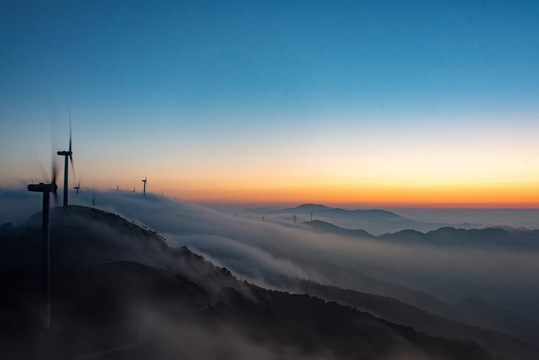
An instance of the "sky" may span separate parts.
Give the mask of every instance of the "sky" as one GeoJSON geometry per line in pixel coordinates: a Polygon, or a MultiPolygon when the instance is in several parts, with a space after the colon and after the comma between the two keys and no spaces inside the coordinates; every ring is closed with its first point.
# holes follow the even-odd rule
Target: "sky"
{"type": "Polygon", "coordinates": [[[24,188],[29,182],[46,181],[54,153],[68,146],[71,117],[76,182],[83,188],[142,190],[141,180],[147,175],[149,191],[189,201],[276,204],[314,202],[365,207],[539,207],[539,21],[539,3],[532,1],[220,1],[95,1],[88,2],[58,1],[1,2],[0,9],[0,188],[24,188]]]}

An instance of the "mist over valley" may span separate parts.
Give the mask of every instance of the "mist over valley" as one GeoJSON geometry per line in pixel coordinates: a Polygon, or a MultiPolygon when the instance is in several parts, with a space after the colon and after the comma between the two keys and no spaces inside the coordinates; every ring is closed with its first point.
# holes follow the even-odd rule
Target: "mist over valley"
{"type": "MultiPolygon", "coordinates": [[[[537,276],[539,248],[537,231],[502,228],[461,229],[445,227],[424,233],[417,230],[402,230],[377,236],[361,229],[347,229],[318,219],[315,211],[311,222],[308,205],[261,215],[256,211],[220,211],[160,196],[111,191],[80,194],[71,198],[73,204],[65,210],[53,207],[51,215],[52,293],[52,327],[48,355],[61,358],[117,348],[117,358],[133,356],[134,348],[161,358],[174,358],[181,350],[207,359],[224,350],[232,358],[244,358],[245,354],[258,353],[264,358],[346,358],[364,354],[381,359],[410,357],[427,359],[499,357],[509,359],[533,359],[538,353],[539,317],[536,306],[539,296],[537,276]],[[62,338],[86,322],[82,307],[101,320],[88,326],[87,332],[108,334],[90,341],[79,328],[72,336],[83,340],[64,347],[62,338]],[[280,328],[306,326],[301,335],[280,328]],[[118,316],[105,315],[118,306],[125,308],[118,316]],[[459,340],[451,346],[436,337],[459,340]],[[214,334],[235,341],[220,342],[214,334]]],[[[8,339],[3,348],[31,359],[32,345],[27,352],[20,348],[32,343],[31,331],[35,326],[35,295],[38,278],[40,214],[34,214],[37,203],[28,198],[25,192],[3,190],[2,202],[17,211],[2,213],[0,247],[2,281],[10,290],[1,299],[7,310],[2,318],[6,327],[18,329],[17,346],[8,339]]],[[[378,216],[401,219],[389,212],[375,211],[378,216]]],[[[381,226],[384,220],[374,219],[374,226],[381,226]]],[[[353,221],[347,213],[343,221],[353,221]]],[[[357,223],[369,223],[367,217],[357,223]]],[[[355,212],[358,219],[365,213],[355,212]]]]}

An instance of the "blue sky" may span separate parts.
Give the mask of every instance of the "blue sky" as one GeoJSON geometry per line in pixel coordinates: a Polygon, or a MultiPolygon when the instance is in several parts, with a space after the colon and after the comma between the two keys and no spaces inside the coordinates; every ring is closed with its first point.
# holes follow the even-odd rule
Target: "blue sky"
{"type": "MultiPolygon", "coordinates": [[[[68,108],[72,114],[77,168],[79,175],[97,187],[131,186],[145,170],[153,174],[153,182],[181,197],[188,196],[165,181],[168,170],[176,181],[188,189],[188,184],[233,181],[236,174],[255,173],[250,181],[288,173],[291,168],[306,168],[293,176],[335,186],[333,178],[358,186],[379,176],[407,176],[401,172],[389,170],[402,164],[397,155],[405,148],[413,147],[409,168],[420,177],[434,166],[417,154],[448,152],[448,146],[465,158],[470,151],[511,154],[498,171],[502,174],[514,170],[509,164],[527,162],[529,170],[523,176],[531,180],[539,171],[533,140],[539,131],[539,4],[532,1],[468,1],[459,3],[439,1],[210,1],[159,1],[150,3],[139,1],[20,1],[0,5],[0,123],[0,163],[3,169],[0,182],[10,187],[30,178],[36,155],[25,150],[31,145],[41,162],[48,163],[44,155],[50,149],[52,125],[54,151],[68,141],[68,108]],[[345,166],[364,169],[373,176],[367,180],[345,166]],[[369,163],[368,153],[386,166],[381,169],[369,163]],[[342,167],[324,166],[344,161],[342,167]]],[[[460,166],[458,157],[446,166],[455,173],[469,168],[460,166]]],[[[482,153],[472,155],[482,163],[488,156],[482,153]]]]}

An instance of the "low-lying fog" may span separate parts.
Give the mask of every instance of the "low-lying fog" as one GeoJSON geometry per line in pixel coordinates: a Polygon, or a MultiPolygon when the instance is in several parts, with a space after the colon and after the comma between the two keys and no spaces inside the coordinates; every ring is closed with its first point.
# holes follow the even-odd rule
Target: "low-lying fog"
{"type": "Polygon", "coordinates": [[[437,223],[460,224],[464,223],[477,224],[484,226],[498,226],[500,225],[518,228],[522,227],[530,229],[539,229],[539,209],[464,209],[436,208],[430,209],[408,208],[387,209],[404,217],[417,221],[437,223]]]}
{"type": "MultiPolygon", "coordinates": [[[[536,306],[539,296],[539,254],[537,250],[470,247],[440,247],[416,244],[405,244],[374,239],[349,238],[317,232],[298,219],[297,223],[278,215],[258,216],[226,213],[176,200],[153,195],[143,198],[141,194],[122,192],[91,192],[70,195],[72,203],[91,206],[94,193],[96,207],[116,213],[154,229],[164,235],[170,245],[185,245],[211,259],[214,263],[226,266],[240,277],[262,285],[275,286],[274,279],[281,275],[308,279],[339,286],[353,288],[352,271],[345,277],[342,272],[332,272],[327,269],[336,266],[360,272],[367,276],[423,291],[449,302],[457,302],[471,296],[483,297],[493,304],[513,309],[539,319],[539,312],[536,306]]],[[[41,196],[23,191],[5,191],[0,191],[1,204],[0,223],[11,222],[19,224],[33,214],[41,210],[41,196]]]]}

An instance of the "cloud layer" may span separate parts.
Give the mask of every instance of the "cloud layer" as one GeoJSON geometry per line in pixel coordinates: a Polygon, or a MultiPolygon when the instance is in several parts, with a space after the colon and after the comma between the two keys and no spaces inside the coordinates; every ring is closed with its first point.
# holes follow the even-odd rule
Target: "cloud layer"
{"type": "MultiPolygon", "coordinates": [[[[276,278],[283,276],[303,278],[339,286],[354,288],[354,280],[328,270],[329,267],[339,267],[352,270],[380,280],[387,281],[429,293],[447,301],[456,302],[471,296],[483,297],[494,303],[539,317],[534,305],[539,296],[539,265],[537,252],[514,251],[476,247],[466,248],[437,247],[366,239],[353,239],[335,235],[318,233],[300,222],[295,224],[279,217],[266,216],[263,222],[261,218],[236,216],[180,201],[153,195],[144,198],[139,194],[123,192],[81,192],[78,197],[72,196],[72,202],[91,206],[94,198],[96,207],[113,212],[164,234],[170,245],[186,245],[210,258],[215,263],[224,265],[241,277],[263,285],[276,286],[276,278]]],[[[22,191],[1,191],[2,204],[1,221],[23,222],[24,217],[39,211],[41,207],[39,196],[22,191]]],[[[369,289],[355,288],[361,292],[369,289]]]]}

